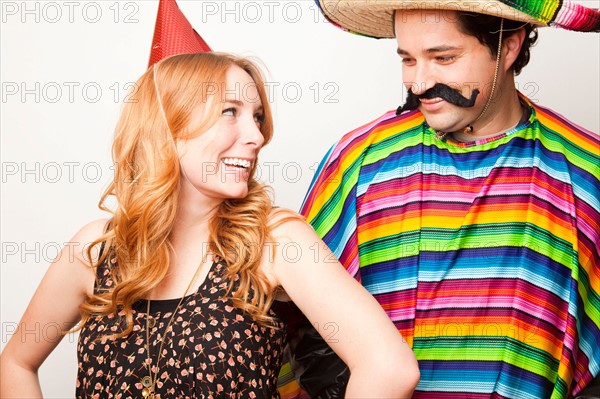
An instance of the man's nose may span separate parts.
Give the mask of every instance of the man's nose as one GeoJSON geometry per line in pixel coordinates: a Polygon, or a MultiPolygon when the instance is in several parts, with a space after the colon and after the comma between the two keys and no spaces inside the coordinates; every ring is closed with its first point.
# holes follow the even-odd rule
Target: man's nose
{"type": "Polygon", "coordinates": [[[435,80],[429,68],[426,63],[422,63],[414,66],[415,70],[414,77],[414,81],[410,83],[410,88],[414,95],[421,95],[431,88],[435,85],[435,80]]]}

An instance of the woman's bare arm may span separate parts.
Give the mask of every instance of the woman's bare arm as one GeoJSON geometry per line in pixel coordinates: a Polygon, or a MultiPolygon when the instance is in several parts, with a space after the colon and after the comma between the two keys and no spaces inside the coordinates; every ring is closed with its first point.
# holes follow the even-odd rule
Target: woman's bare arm
{"type": "Polygon", "coordinates": [[[64,247],[47,271],[29,304],[17,328],[0,356],[0,378],[2,382],[0,392],[1,398],[41,398],[42,394],[37,371],[47,357],[61,341],[65,332],[71,329],[80,319],[79,307],[87,295],[92,293],[95,279],[94,272],[87,261],[86,247],[102,234],[106,221],[98,220],[83,227],[71,240],[68,246],[64,247]]]}
{"type": "Polygon", "coordinates": [[[285,222],[273,231],[276,248],[270,271],[276,281],[316,327],[325,340],[350,368],[351,374],[346,393],[347,397],[366,398],[410,398],[419,378],[418,365],[412,351],[379,304],[356,280],[351,277],[309,225],[302,221],[294,220],[285,222]]]}

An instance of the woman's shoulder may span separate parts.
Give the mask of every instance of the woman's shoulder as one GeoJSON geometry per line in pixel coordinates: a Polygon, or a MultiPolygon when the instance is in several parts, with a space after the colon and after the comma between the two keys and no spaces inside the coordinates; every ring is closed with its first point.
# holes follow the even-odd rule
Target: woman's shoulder
{"type": "Polygon", "coordinates": [[[96,276],[95,270],[92,266],[98,261],[98,246],[93,246],[89,252],[90,246],[101,238],[108,220],[100,219],[85,224],[65,243],[61,251],[52,262],[42,282],[45,292],[59,292],[66,298],[70,298],[72,306],[79,306],[84,297],[93,293],[96,276]]]}
{"type": "MultiPolygon", "coordinates": [[[[94,220],[82,226],[75,234],[72,238],[69,244],[75,249],[75,254],[78,259],[85,264],[89,264],[88,253],[88,248],[102,236],[106,231],[110,219],[104,218],[106,219],[100,219],[94,220]]],[[[99,251],[94,248],[91,252],[93,262],[96,262],[99,256],[99,251]]]]}
{"type": "Polygon", "coordinates": [[[301,253],[305,254],[308,252],[301,249],[316,248],[315,245],[319,246],[324,245],[321,239],[314,230],[312,226],[306,221],[305,217],[292,210],[284,208],[278,208],[273,210],[269,223],[270,227],[270,233],[272,241],[276,248],[282,248],[289,251],[292,247],[298,249],[301,253]]]}
{"type": "Polygon", "coordinates": [[[302,216],[295,211],[288,208],[277,206],[273,206],[273,207],[270,212],[269,216],[271,221],[273,218],[284,217],[296,217],[303,218],[302,216]]]}
{"type": "Polygon", "coordinates": [[[290,209],[281,207],[274,207],[269,216],[269,227],[274,238],[281,235],[286,235],[298,229],[302,230],[311,228],[304,217],[298,213],[290,209]]]}

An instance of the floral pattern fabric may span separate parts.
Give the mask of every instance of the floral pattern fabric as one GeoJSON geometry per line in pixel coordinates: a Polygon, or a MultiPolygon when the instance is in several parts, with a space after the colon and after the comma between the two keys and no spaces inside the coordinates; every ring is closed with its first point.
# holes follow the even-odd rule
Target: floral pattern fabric
{"type": "MultiPolygon", "coordinates": [[[[282,353],[286,338],[286,325],[272,307],[269,314],[276,319],[276,329],[263,326],[254,321],[252,317],[233,305],[230,299],[224,298],[228,281],[222,277],[226,266],[216,261],[196,293],[184,297],[168,331],[165,330],[181,298],[151,301],[149,325],[150,349],[150,365],[153,377],[159,369],[154,391],[156,399],[177,398],[280,398],[277,389],[277,375],[281,366],[282,353]],[[163,340],[161,357],[157,365],[158,354],[163,340]]],[[[146,347],[147,301],[141,300],[133,305],[134,328],[128,336],[114,340],[108,339],[106,335],[120,331],[120,316],[125,314],[92,317],[86,322],[81,331],[77,348],[78,358],[78,373],[76,387],[76,398],[142,398],[142,378],[149,376],[146,347]]],[[[98,267],[96,290],[107,289],[113,285],[109,265],[116,261],[108,260],[98,267]]]]}

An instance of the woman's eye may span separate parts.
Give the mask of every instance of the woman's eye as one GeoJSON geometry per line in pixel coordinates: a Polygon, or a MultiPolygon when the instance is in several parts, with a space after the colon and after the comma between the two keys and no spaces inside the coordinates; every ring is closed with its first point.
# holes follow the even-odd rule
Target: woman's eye
{"type": "Polygon", "coordinates": [[[255,114],[254,117],[255,122],[259,123],[263,123],[265,119],[265,115],[262,113],[258,113],[260,114],[255,114]]]}
{"type": "Polygon", "coordinates": [[[236,114],[236,109],[234,108],[227,108],[229,109],[225,109],[222,111],[222,115],[229,116],[235,116],[236,114]]]}

